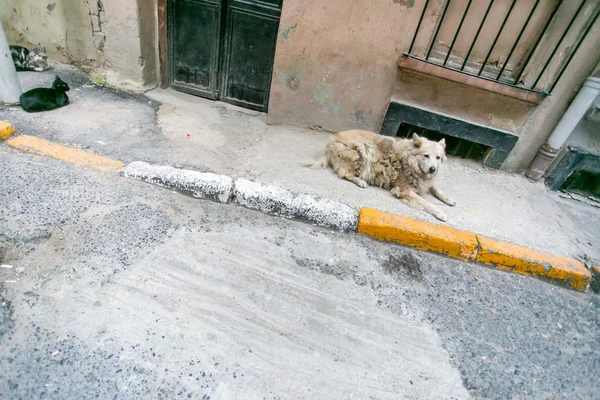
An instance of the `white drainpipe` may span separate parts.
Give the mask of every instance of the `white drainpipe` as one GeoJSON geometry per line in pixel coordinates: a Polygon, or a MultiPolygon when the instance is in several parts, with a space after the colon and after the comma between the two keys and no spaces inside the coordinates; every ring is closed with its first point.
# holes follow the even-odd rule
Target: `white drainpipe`
{"type": "Polygon", "coordinates": [[[600,70],[593,75],[587,78],[583,86],[545,143],[540,149],[525,175],[530,179],[537,181],[542,177],[558,153],[573,131],[600,93],[600,70]]]}
{"type": "Polygon", "coordinates": [[[19,98],[22,92],[22,90],[12,58],[8,43],[1,22],[0,23],[0,104],[12,105],[19,104],[19,98]]]}

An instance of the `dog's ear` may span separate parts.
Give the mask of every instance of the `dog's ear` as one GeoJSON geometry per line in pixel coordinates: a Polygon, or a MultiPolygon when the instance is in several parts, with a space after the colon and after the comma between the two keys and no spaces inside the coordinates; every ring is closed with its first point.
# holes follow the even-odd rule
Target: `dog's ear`
{"type": "Polygon", "coordinates": [[[444,138],[440,140],[439,143],[445,150],[446,146],[445,138],[444,138]]]}
{"type": "Polygon", "coordinates": [[[414,132],[412,137],[413,141],[413,145],[418,148],[419,147],[420,147],[422,143],[422,139],[415,133],[414,132]]]}

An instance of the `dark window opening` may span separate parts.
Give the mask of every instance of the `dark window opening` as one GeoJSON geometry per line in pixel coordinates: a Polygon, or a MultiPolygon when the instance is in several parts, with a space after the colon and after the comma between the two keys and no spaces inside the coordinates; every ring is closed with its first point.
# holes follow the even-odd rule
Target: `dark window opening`
{"type": "Polygon", "coordinates": [[[425,137],[430,140],[437,141],[445,138],[446,144],[446,154],[466,159],[470,159],[478,161],[482,161],[491,149],[490,147],[463,139],[450,136],[434,131],[408,124],[401,123],[396,137],[405,138],[410,138],[415,133],[420,136],[425,137]]]}
{"type": "Polygon", "coordinates": [[[578,170],[573,172],[561,187],[560,189],[567,192],[571,192],[586,196],[592,196],[600,200],[600,175],[583,170],[578,170]]]}

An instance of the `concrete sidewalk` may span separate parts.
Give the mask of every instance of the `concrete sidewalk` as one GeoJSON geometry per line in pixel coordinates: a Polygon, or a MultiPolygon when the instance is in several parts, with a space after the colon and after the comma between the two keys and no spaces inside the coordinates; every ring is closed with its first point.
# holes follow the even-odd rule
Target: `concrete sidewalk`
{"type": "MultiPolygon", "coordinates": [[[[18,131],[128,162],[139,160],[224,174],[237,178],[242,177],[282,187],[293,191],[320,196],[345,203],[355,208],[369,207],[426,221],[437,222],[431,215],[410,209],[386,191],[376,188],[362,189],[337,177],[330,171],[315,171],[305,167],[315,159],[327,140],[329,133],[287,127],[266,125],[266,115],[226,104],[203,99],[170,90],[155,90],[143,95],[134,95],[92,85],[81,73],[67,67],[60,66],[44,73],[19,73],[24,90],[41,85],[50,85],[56,73],[71,85],[71,104],[67,107],[42,114],[28,114],[19,109],[0,109],[0,118],[14,123],[18,131]]],[[[553,254],[575,257],[585,261],[600,259],[600,210],[563,199],[550,192],[540,183],[532,184],[522,176],[484,169],[480,164],[450,157],[439,186],[458,203],[455,209],[440,205],[449,218],[447,225],[553,254]]]]}

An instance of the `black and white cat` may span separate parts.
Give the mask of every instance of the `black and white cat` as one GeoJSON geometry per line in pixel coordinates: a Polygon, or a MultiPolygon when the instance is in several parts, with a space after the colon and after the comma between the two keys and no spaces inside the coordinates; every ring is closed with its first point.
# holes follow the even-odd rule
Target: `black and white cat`
{"type": "Polygon", "coordinates": [[[45,47],[37,46],[30,51],[26,48],[21,46],[11,45],[10,48],[13,61],[17,71],[32,71],[41,72],[48,68],[48,59],[45,47]]]}

